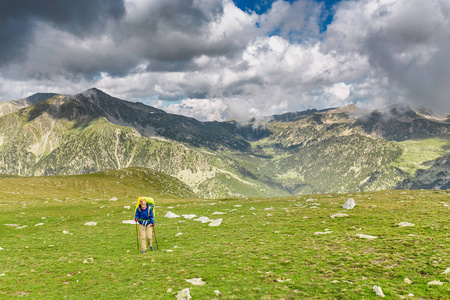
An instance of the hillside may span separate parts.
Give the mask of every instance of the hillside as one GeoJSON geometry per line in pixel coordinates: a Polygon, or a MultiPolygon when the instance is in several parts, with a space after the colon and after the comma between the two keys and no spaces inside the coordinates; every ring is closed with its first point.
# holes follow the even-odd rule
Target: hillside
{"type": "MultiPolygon", "coordinates": [[[[264,123],[251,119],[246,125],[235,122],[201,122],[194,119],[168,113],[141,103],[133,103],[112,97],[97,89],[91,89],[77,95],[52,95],[37,97],[42,101],[27,106],[0,117],[0,172],[4,174],[26,176],[87,174],[107,170],[118,170],[131,167],[140,167],[160,172],[176,178],[188,186],[198,197],[213,198],[241,196],[281,196],[316,193],[368,191],[394,188],[414,177],[416,172],[430,168],[426,162],[450,154],[450,123],[420,111],[405,107],[395,106],[382,111],[362,112],[354,104],[347,107],[291,113],[268,117],[264,123]]],[[[437,187],[445,187],[448,180],[445,176],[437,187]]],[[[421,177],[416,177],[415,182],[421,182],[421,177]]]]}
{"type": "Polygon", "coordinates": [[[175,299],[181,290],[188,288],[193,299],[378,299],[373,289],[374,285],[381,287],[386,299],[416,298],[421,299],[448,299],[450,265],[449,246],[449,191],[387,191],[346,194],[324,194],[271,198],[257,198],[214,200],[168,197],[155,194],[152,185],[145,182],[154,175],[139,177],[133,170],[95,175],[20,178],[13,185],[0,179],[0,254],[2,258],[0,273],[0,298],[7,299],[24,296],[33,299],[103,299],[110,295],[118,299],[175,299]],[[137,241],[133,210],[138,196],[156,196],[154,250],[141,254],[137,241]],[[343,209],[343,204],[351,198],[357,203],[353,209],[343,209]],[[219,226],[211,226],[212,221],[220,222],[219,226]],[[200,217],[210,221],[201,222],[200,217]]]}

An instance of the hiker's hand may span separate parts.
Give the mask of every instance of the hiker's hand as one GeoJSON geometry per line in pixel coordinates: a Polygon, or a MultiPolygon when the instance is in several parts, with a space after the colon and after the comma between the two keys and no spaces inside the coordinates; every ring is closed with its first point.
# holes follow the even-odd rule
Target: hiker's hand
{"type": "Polygon", "coordinates": [[[138,219],[137,218],[133,219],[136,221],[134,222],[138,222],[138,219]]]}
{"type": "Polygon", "coordinates": [[[151,226],[154,227],[156,225],[153,223],[151,223],[151,226]]]}

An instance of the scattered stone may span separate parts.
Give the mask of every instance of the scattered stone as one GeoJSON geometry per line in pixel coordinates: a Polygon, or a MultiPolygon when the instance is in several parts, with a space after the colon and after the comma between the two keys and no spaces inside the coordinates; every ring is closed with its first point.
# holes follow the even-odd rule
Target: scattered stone
{"type": "Polygon", "coordinates": [[[384,297],[386,296],[384,295],[382,290],[381,287],[379,287],[375,285],[373,287],[373,291],[375,292],[377,296],[384,297]]]}
{"type": "Polygon", "coordinates": [[[354,208],[356,204],[353,198],[349,198],[343,206],[344,209],[352,209],[354,208]]]}
{"type": "Polygon", "coordinates": [[[401,222],[398,224],[396,224],[400,227],[411,227],[416,226],[412,223],[406,222],[401,222]]]}
{"type": "Polygon", "coordinates": [[[335,284],[341,282],[338,280],[333,280],[331,283],[335,284]]]}
{"type": "Polygon", "coordinates": [[[70,232],[65,230],[64,229],[63,234],[70,234],[70,232]]]}
{"type": "Polygon", "coordinates": [[[174,235],[177,237],[183,235],[181,234],[183,233],[178,233],[174,235]]]}
{"type": "Polygon", "coordinates": [[[189,288],[185,288],[187,289],[184,289],[178,292],[177,297],[176,295],[177,300],[188,300],[192,298],[190,294],[189,288]]]}
{"type": "Polygon", "coordinates": [[[277,279],[277,282],[282,282],[280,283],[291,281],[291,279],[287,279],[283,280],[281,279],[277,279]]]}
{"type": "Polygon", "coordinates": [[[117,197],[112,197],[112,198],[108,200],[110,201],[117,201],[118,200],[117,197]]]}
{"type": "Polygon", "coordinates": [[[195,278],[191,279],[186,279],[186,281],[193,284],[194,285],[202,286],[206,284],[206,282],[202,281],[202,278],[195,278]]]}
{"type": "Polygon", "coordinates": [[[165,250],[168,252],[173,252],[173,250],[169,249],[170,250],[165,250]]]}
{"type": "Polygon", "coordinates": [[[439,286],[444,284],[442,282],[438,280],[433,280],[435,281],[428,282],[428,285],[439,285],[439,286]]]}
{"type": "Polygon", "coordinates": [[[338,218],[342,217],[346,217],[350,216],[344,213],[336,213],[338,214],[333,214],[329,216],[332,218],[338,218]]]}
{"type": "Polygon", "coordinates": [[[172,292],[172,288],[168,288],[167,291],[167,293],[171,293],[172,292]]]}
{"type": "Polygon", "coordinates": [[[217,296],[218,296],[222,293],[218,290],[214,290],[214,292],[216,295],[217,296]]]}
{"type": "Polygon", "coordinates": [[[196,221],[201,221],[203,223],[211,222],[211,220],[207,217],[200,217],[196,219],[193,220],[196,221]]]}
{"type": "Polygon", "coordinates": [[[95,226],[98,224],[95,222],[88,222],[83,225],[90,226],[95,226]]]}
{"type": "Polygon", "coordinates": [[[176,218],[180,217],[180,216],[169,211],[168,211],[166,215],[164,216],[167,218],[176,218]]]}
{"type": "Polygon", "coordinates": [[[319,235],[332,233],[334,231],[330,231],[326,230],[323,232],[315,232],[314,235],[319,235]]]}
{"type": "Polygon", "coordinates": [[[121,222],[124,224],[133,224],[137,223],[133,220],[125,220],[121,222]]]}
{"type": "Polygon", "coordinates": [[[194,214],[183,214],[182,216],[186,219],[191,219],[196,217],[196,215],[194,214]]]}
{"type": "Polygon", "coordinates": [[[218,219],[216,220],[212,220],[210,224],[208,225],[211,226],[219,226],[221,224],[222,220],[223,219],[218,219]]]}
{"type": "Polygon", "coordinates": [[[85,264],[91,262],[95,261],[94,260],[94,258],[90,257],[91,258],[84,259],[83,263],[85,264]]]}
{"type": "Polygon", "coordinates": [[[227,214],[224,212],[218,212],[216,211],[212,214],[214,215],[218,215],[227,214]]]}
{"type": "Polygon", "coordinates": [[[4,250],[4,248],[0,247],[0,250],[4,250]]]}
{"type": "Polygon", "coordinates": [[[25,225],[21,226],[16,228],[16,229],[20,229],[28,227],[28,225],[25,225]]]}
{"type": "Polygon", "coordinates": [[[5,276],[5,273],[1,273],[3,274],[0,274],[0,276],[5,276]]]}
{"type": "Polygon", "coordinates": [[[234,207],[242,207],[242,205],[234,205],[234,207]]]}
{"type": "Polygon", "coordinates": [[[256,210],[254,209],[256,208],[252,207],[248,210],[256,210]]]}
{"type": "Polygon", "coordinates": [[[358,234],[356,235],[360,238],[373,239],[379,238],[377,236],[373,236],[364,234],[358,234]]]}
{"type": "Polygon", "coordinates": [[[412,284],[412,281],[409,279],[405,277],[404,280],[404,282],[408,284],[412,284]]]}
{"type": "Polygon", "coordinates": [[[441,274],[450,274],[450,268],[448,268],[441,274]]]}
{"type": "Polygon", "coordinates": [[[124,206],[124,208],[130,210],[131,207],[129,206],[124,206]]]}
{"type": "Polygon", "coordinates": [[[45,224],[43,223],[39,223],[37,224],[33,225],[35,226],[41,226],[45,224]]]}
{"type": "Polygon", "coordinates": [[[17,227],[20,225],[18,224],[5,224],[4,225],[13,227],[17,227]]]}

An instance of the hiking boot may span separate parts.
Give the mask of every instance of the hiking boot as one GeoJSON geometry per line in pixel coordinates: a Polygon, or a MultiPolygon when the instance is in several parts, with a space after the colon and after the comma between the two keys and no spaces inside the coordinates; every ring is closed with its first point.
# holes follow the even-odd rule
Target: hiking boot
{"type": "Polygon", "coordinates": [[[153,251],[154,250],[153,246],[150,246],[150,250],[153,251]]]}
{"type": "Polygon", "coordinates": [[[141,253],[145,253],[145,250],[142,250],[141,253]]]}

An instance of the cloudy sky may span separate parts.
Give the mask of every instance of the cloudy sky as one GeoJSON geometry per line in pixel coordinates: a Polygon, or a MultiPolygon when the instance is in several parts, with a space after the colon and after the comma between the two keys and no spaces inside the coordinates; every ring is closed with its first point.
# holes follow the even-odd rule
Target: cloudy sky
{"type": "Polygon", "coordinates": [[[113,96],[130,101],[140,101],[163,109],[169,112],[187,115],[202,120],[246,119],[250,116],[268,115],[314,108],[338,107],[353,103],[364,108],[380,108],[398,102],[429,108],[441,114],[450,114],[450,0],[234,0],[10,0],[0,0],[0,101],[22,98],[38,92],[73,94],[96,87],[113,96]]]}

